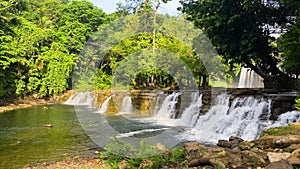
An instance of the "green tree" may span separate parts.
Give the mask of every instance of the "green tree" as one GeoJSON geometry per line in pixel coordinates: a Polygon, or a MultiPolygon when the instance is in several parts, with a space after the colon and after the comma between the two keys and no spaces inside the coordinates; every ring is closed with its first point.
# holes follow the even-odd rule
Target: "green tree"
{"type": "Polygon", "coordinates": [[[281,56],[283,57],[283,62],[282,60],[281,66],[284,70],[286,72],[290,74],[290,76],[294,76],[299,79],[300,71],[300,24],[300,20],[298,20],[297,24],[290,30],[289,31],[279,38],[279,46],[280,52],[282,52],[281,56]]]}
{"type": "Polygon", "coordinates": [[[13,28],[17,23],[16,18],[19,11],[23,9],[23,4],[18,0],[5,0],[0,2],[0,57],[0,98],[9,97],[13,96],[15,92],[15,80],[17,77],[16,69],[16,65],[17,59],[15,55],[15,51],[11,49],[11,44],[15,35],[13,28]]]}
{"type": "Polygon", "coordinates": [[[299,12],[300,6],[300,2],[298,2],[290,0],[283,0],[282,4],[283,3],[285,4],[286,8],[290,13],[289,15],[295,17],[290,17],[290,21],[291,19],[293,24],[285,25],[287,32],[280,37],[278,42],[279,50],[283,59],[281,66],[286,72],[290,74],[290,76],[294,76],[299,79],[300,71],[300,38],[299,40],[300,34],[300,10],[299,12]]]}
{"type": "Polygon", "coordinates": [[[91,34],[104,24],[111,18],[95,6],[90,2],[85,0],[72,1],[64,0],[26,0],[22,1],[16,0],[5,0],[0,2],[0,40],[1,44],[0,49],[0,98],[14,95],[23,96],[36,93],[42,96],[49,96],[61,93],[70,88],[71,77],[70,77],[72,70],[84,43],[89,39],[91,34]]]}
{"type": "Polygon", "coordinates": [[[85,35],[88,38],[91,34],[92,31],[93,32],[97,31],[99,26],[103,24],[105,24],[109,21],[108,18],[107,14],[106,14],[100,9],[94,6],[90,1],[86,0],[73,0],[75,1],[71,1],[62,7],[62,14],[63,14],[60,19],[58,25],[62,26],[69,22],[78,22],[87,25],[91,30],[91,32],[85,35]]]}
{"type": "Polygon", "coordinates": [[[265,87],[270,88],[296,88],[296,80],[278,68],[281,59],[278,53],[278,48],[269,44],[276,40],[272,37],[268,26],[283,25],[287,25],[292,22],[288,20],[293,12],[288,10],[284,3],[280,1],[265,1],[257,0],[253,1],[235,0],[221,0],[217,1],[207,0],[200,0],[196,1],[191,0],[187,1],[180,1],[183,5],[182,12],[187,14],[189,20],[193,21],[195,25],[203,30],[205,34],[209,37],[218,52],[223,58],[227,64],[229,64],[233,67],[236,62],[252,69],[257,73],[264,78],[265,87]]]}
{"type": "MultiPolygon", "coordinates": [[[[95,37],[96,40],[101,41],[101,48],[103,49],[110,48],[110,50],[104,51],[100,62],[99,67],[107,75],[114,76],[117,69],[121,69],[119,66],[122,61],[135,54],[140,50],[151,49],[153,48],[153,33],[149,27],[152,28],[152,23],[144,22],[145,16],[136,14],[136,15],[127,16],[122,20],[111,24],[98,33],[95,37]],[[147,30],[141,34],[140,30],[147,30]]],[[[192,46],[192,37],[200,33],[200,31],[196,32],[193,30],[193,26],[182,18],[180,18],[158,15],[157,18],[157,23],[156,46],[157,50],[164,50],[174,54],[188,65],[190,70],[198,77],[198,82],[200,85],[205,84],[205,80],[203,77],[206,71],[204,66],[201,63],[198,56],[193,53],[192,46]],[[189,32],[191,36],[186,36],[181,32],[189,32]],[[175,37],[180,39],[173,38],[175,37]]],[[[145,87],[149,87],[154,85],[159,88],[172,86],[174,80],[169,73],[158,69],[159,67],[152,66],[147,65],[150,67],[146,68],[135,77],[130,77],[133,86],[137,87],[141,86],[145,87]]],[[[141,66],[146,63],[151,65],[156,64],[150,59],[152,54],[146,53],[142,54],[149,57],[138,59],[138,55],[135,61],[131,59],[127,60],[126,65],[139,65],[141,66]]],[[[136,67],[131,69],[125,69],[128,70],[121,75],[125,76],[135,74],[136,67]]],[[[179,82],[183,86],[188,86],[189,82],[187,78],[184,82],[179,82]]],[[[157,59],[162,59],[157,53],[157,59]]],[[[178,71],[182,65],[177,65],[178,71]]],[[[162,61],[160,65],[165,65],[162,61]]],[[[170,72],[177,72],[174,70],[170,72]]]]}

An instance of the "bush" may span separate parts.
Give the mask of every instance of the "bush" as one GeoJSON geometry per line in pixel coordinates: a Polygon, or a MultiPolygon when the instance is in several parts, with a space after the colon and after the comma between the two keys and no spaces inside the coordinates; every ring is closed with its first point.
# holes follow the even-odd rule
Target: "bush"
{"type": "Polygon", "coordinates": [[[184,152],[183,148],[174,148],[169,151],[170,152],[160,153],[156,146],[153,146],[143,141],[140,144],[140,148],[138,149],[129,144],[127,144],[123,141],[119,139],[113,138],[112,140],[112,144],[105,146],[105,150],[100,154],[100,158],[104,160],[107,165],[109,165],[109,168],[118,168],[118,164],[122,163],[122,162],[126,161],[127,165],[126,169],[127,168],[153,168],[153,169],[165,167],[165,166],[170,167],[180,167],[184,165],[184,152]]]}
{"type": "Polygon", "coordinates": [[[300,112],[300,99],[297,99],[296,101],[295,108],[299,110],[300,112]]]}

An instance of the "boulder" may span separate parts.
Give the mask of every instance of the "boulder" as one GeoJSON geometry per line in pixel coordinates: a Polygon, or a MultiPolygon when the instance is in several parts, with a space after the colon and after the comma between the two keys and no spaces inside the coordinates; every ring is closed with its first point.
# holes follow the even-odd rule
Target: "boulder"
{"type": "Polygon", "coordinates": [[[281,160],[283,161],[279,161],[271,163],[264,168],[266,169],[293,169],[293,165],[292,167],[287,161],[281,160]]]}
{"type": "Polygon", "coordinates": [[[268,152],[267,154],[268,158],[271,163],[274,162],[285,160],[291,156],[291,154],[289,153],[280,153],[268,152]]]}
{"type": "Polygon", "coordinates": [[[240,138],[235,136],[231,136],[229,139],[229,141],[225,140],[219,140],[217,144],[218,146],[226,148],[234,148],[240,145],[244,140],[240,138]]]}
{"type": "Polygon", "coordinates": [[[285,135],[283,136],[268,136],[252,141],[252,143],[254,143],[256,147],[258,147],[262,149],[271,149],[282,148],[286,148],[294,144],[299,144],[300,142],[300,135],[285,135]]]}
{"type": "Polygon", "coordinates": [[[255,146],[255,143],[253,142],[246,141],[242,142],[239,146],[238,145],[239,149],[244,150],[249,150],[255,146]]]}
{"type": "Polygon", "coordinates": [[[265,154],[259,154],[252,151],[246,150],[245,151],[241,151],[241,158],[244,164],[248,166],[250,166],[254,164],[258,165],[259,166],[266,166],[266,164],[267,164],[265,160],[266,158],[265,154]]]}
{"type": "Polygon", "coordinates": [[[223,148],[217,147],[207,147],[196,142],[190,142],[184,144],[184,152],[186,161],[188,166],[191,167],[195,167],[203,165],[208,165],[216,167],[225,168],[227,168],[225,166],[220,159],[226,156],[228,154],[227,153],[223,148]]]}
{"type": "Polygon", "coordinates": [[[300,144],[293,144],[288,147],[286,148],[291,151],[296,151],[294,150],[300,149],[300,144]]]}
{"type": "Polygon", "coordinates": [[[184,154],[187,161],[191,161],[195,159],[201,158],[202,156],[202,151],[205,151],[206,147],[202,145],[197,142],[189,142],[184,144],[184,154]]]}
{"type": "Polygon", "coordinates": [[[240,138],[235,136],[231,136],[229,139],[229,142],[233,144],[239,144],[244,141],[244,140],[240,138]]]}
{"type": "Polygon", "coordinates": [[[227,148],[231,148],[231,143],[230,145],[229,141],[225,140],[218,140],[217,146],[227,148]]]}
{"type": "Polygon", "coordinates": [[[287,160],[290,164],[295,165],[300,165],[300,149],[296,149],[298,150],[295,150],[287,160]]]}
{"type": "Polygon", "coordinates": [[[241,154],[239,153],[228,153],[227,157],[223,158],[222,161],[224,163],[229,165],[226,167],[233,168],[239,168],[243,166],[243,162],[241,158],[241,154]]]}

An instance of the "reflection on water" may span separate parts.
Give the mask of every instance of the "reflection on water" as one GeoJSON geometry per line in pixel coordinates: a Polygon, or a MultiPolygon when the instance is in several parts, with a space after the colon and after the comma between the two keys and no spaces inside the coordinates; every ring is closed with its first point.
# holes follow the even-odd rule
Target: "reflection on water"
{"type": "Polygon", "coordinates": [[[48,106],[36,106],[31,108],[16,110],[0,114],[0,168],[21,168],[27,165],[34,165],[43,162],[56,161],[69,156],[74,155],[82,151],[96,146],[84,132],[81,127],[74,112],[74,107],[65,105],[50,105],[48,106]],[[55,127],[44,127],[48,124],[51,124],[55,127]]]}

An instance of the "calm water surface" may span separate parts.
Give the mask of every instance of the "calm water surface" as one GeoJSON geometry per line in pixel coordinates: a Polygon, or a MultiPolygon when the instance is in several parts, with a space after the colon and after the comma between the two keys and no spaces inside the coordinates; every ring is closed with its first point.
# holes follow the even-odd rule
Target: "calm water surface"
{"type": "Polygon", "coordinates": [[[4,113],[0,113],[0,168],[21,168],[27,165],[34,165],[45,162],[51,162],[60,160],[69,156],[73,156],[89,148],[94,148],[95,144],[91,140],[84,132],[79,123],[73,106],[61,105],[50,105],[48,106],[36,106],[26,109],[20,109],[4,113]],[[47,124],[51,124],[55,127],[50,128],[43,127],[47,124]]]}

